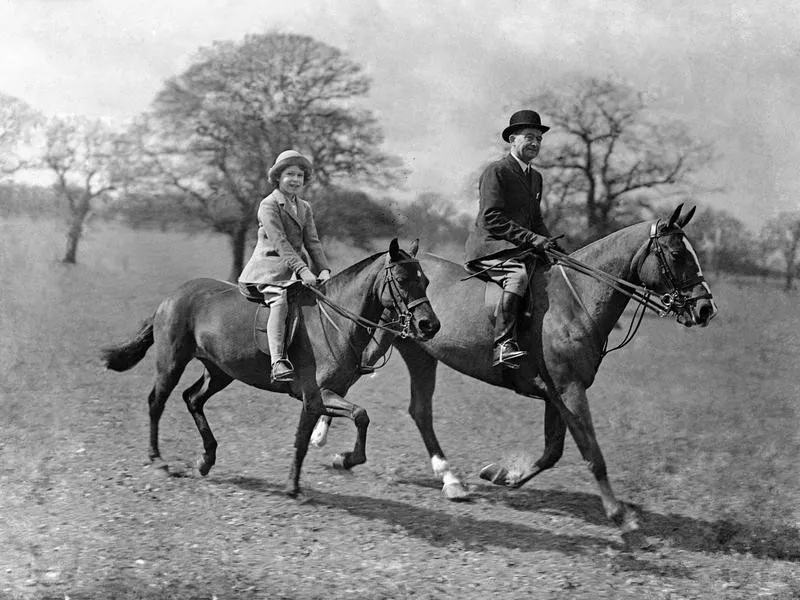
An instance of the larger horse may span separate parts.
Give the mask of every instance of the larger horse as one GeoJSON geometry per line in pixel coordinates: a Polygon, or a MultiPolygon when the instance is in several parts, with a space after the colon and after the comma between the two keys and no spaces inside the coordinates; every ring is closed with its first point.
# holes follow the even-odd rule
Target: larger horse
{"type": "MultiPolygon", "coordinates": [[[[626,532],[638,529],[635,512],[615,497],[608,479],[606,465],[594,431],[586,391],[591,386],[606,350],[608,337],[629,302],[630,294],[624,292],[632,286],[662,297],[680,324],[706,326],[718,311],[704,277],[697,256],[683,229],[694,213],[694,208],[682,218],[680,205],[668,219],[641,223],[619,230],[569,255],[604,275],[606,282],[555,266],[547,274],[537,269],[531,288],[540,292],[527,328],[519,336],[529,354],[518,370],[503,370],[492,367],[492,316],[494,307],[484,301],[487,283],[476,278],[465,279],[464,267],[434,255],[424,255],[420,261],[431,280],[427,293],[443,325],[434,340],[425,341],[384,337],[376,351],[379,355],[393,342],[407,365],[411,381],[410,413],[421,434],[436,474],[442,476],[445,496],[461,500],[467,493],[450,468],[433,429],[432,407],[437,365],[440,361],[458,371],[485,382],[545,401],[545,447],[542,456],[532,464],[511,470],[495,464],[485,467],[480,476],[497,484],[517,488],[558,462],[563,452],[566,431],[569,430],[597,482],[606,515],[626,532]],[[607,284],[610,278],[630,284],[625,286],[607,284]]],[[[318,446],[323,443],[329,420],[321,419],[313,438],[318,446]]]]}
{"type": "Polygon", "coordinates": [[[369,419],[365,411],[341,398],[360,375],[361,356],[372,335],[364,326],[375,324],[385,309],[402,315],[406,336],[423,341],[430,339],[439,330],[440,324],[425,294],[428,281],[414,257],[417,247],[415,242],[409,254],[400,250],[396,239],[389,244],[389,251],[371,256],[335,275],[324,285],[317,304],[303,306],[301,321],[289,350],[298,375],[292,383],[278,383],[270,381],[270,357],[259,350],[254,338],[254,326],[257,303],[247,301],[231,283],[207,278],[188,281],[164,300],[131,340],[103,350],[106,367],[123,372],[136,365],[154,344],[156,355],[156,376],[149,398],[150,434],[150,460],[162,464],[159,446],[159,424],[166,402],[189,362],[197,358],[206,370],[182,395],[203,440],[204,450],[196,463],[200,473],[205,476],[216,462],[217,443],[202,409],[209,398],[236,380],[263,390],[290,394],[303,402],[295,443],[295,452],[286,492],[292,496],[298,495],[300,471],[314,425],[320,415],[348,417],[354,421],[359,433],[354,451],[340,458],[343,467],[365,462],[364,449],[369,419]],[[329,313],[331,308],[347,318],[334,320],[329,313]],[[323,299],[329,311],[322,308],[323,299]]]}

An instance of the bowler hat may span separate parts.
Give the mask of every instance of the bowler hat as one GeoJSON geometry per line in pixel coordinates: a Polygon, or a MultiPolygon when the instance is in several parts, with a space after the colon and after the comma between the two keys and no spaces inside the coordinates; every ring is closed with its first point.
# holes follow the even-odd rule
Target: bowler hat
{"type": "Polygon", "coordinates": [[[534,128],[538,129],[543,133],[548,131],[551,127],[542,125],[540,115],[536,112],[532,110],[521,110],[516,112],[511,116],[508,127],[503,130],[502,135],[503,140],[509,142],[509,136],[518,130],[526,128],[534,128]]]}
{"type": "Polygon", "coordinates": [[[273,181],[274,177],[279,177],[280,173],[286,168],[290,166],[298,166],[302,168],[305,173],[306,184],[313,169],[311,161],[306,157],[300,153],[294,150],[286,150],[278,155],[273,166],[268,170],[268,180],[273,181]]]}

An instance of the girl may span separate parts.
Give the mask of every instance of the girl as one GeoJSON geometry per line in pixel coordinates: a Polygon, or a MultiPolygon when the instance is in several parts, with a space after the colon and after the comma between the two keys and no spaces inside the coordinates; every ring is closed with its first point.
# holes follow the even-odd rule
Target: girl
{"type": "Polygon", "coordinates": [[[264,301],[270,308],[267,326],[268,341],[272,364],[271,376],[273,381],[291,381],[294,375],[294,368],[286,356],[284,346],[286,322],[289,311],[285,289],[274,284],[297,278],[310,285],[330,278],[330,268],[318,236],[311,208],[307,201],[299,197],[299,193],[309,181],[312,173],[312,162],[297,151],[288,150],[279,154],[268,174],[268,179],[276,189],[261,201],[258,211],[258,241],[251,257],[239,277],[240,288],[255,287],[264,297],[264,301]],[[304,248],[312,265],[306,264],[303,257],[304,248]]]}

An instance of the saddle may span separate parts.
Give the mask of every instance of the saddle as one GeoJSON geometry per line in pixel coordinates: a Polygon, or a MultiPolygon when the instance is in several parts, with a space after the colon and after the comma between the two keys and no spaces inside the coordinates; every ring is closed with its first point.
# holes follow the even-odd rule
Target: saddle
{"type": "MultiPolygon", "coordinates": [[[[525,322],[532,317],[536,303],[535,293],[533,293],[534,287],[541,283],[541,278],[536,276],[548,269],[546,265],[534,255],[529,261],[528,270],[530,276],[528,286],[523,300],[520,304],[522,314],[518,315],[520,325],[524,326],[525,322]]],[[[469,262],[463,266],[472,278],[485,282],[484,305],[492,311],[490,319],[493,325],[498,314],[503,288],[486,273],[481,272],[473,267],[469,262]]]]}
{"type": "MultiPolygon", "coordinates": [[[[298,328],[300,319],[300,306],[316,304],[316,297],[299,281],[293,281],[286,286],[287,292],[287,302],[289,306],[289,311],[286,325],[284,346],[288,349],[291,345],[298,328]]],[[[256,312],[254,320],[254,341],[258,350],[269,356],[269,351],[267,331],[267,324],[270,308],[265,304],[264,295],[258,291],[256,284],[249,284],[239,283],[239,291],[246,299],[257,304],[256,312]]]]}

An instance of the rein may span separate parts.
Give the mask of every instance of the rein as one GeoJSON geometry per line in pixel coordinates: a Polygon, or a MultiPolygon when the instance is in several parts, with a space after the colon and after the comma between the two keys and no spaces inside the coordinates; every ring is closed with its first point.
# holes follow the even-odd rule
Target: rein
{"type": "MultiPolygon", "coordinates": [[[[426,303],[430,304],[430,300],[425,295],[410,301],[405,301],[393,272],[394,267],[401,264],[419,264],[419,260],[411,259],[391,262],[387,255],[387,262],[384,268],[384,279],[379,296],[388,287],[393,303],[392,309],[398,313],[399,319],[386,325],[365,318],[336,303],[314,287],[306,286],[318,299],[317,305],[320,313],[347,342],[352,353],[360,359],[360,355],[350,338],[345,334],[326,309],[326,307],[343,317],[351,321],[368,332],[371,340],[378,343],[375,337],[375,330],[379,329],[399,336],[404,339],[411,335],[411,325],[413,317],[412,309],[426,303]],[[401,325],[402,329],[398,331],[393,325],[401,325]]],[[[381,365],[369,369],[372,370],[383,367],[389,361],[386,357],[381,365]]],[[[329,348],[332,352],[332,347],[328,341],[329,348]]]]}
{"type": "Polygon", "coordinates": [[[612,349],[607,349],[608,337],[604,341],[601,352],[601,359],[609,353],[622,348],[632,341],[638,331],[647,308],[652,310],[662,318],[671,313],[678,315],[701,299],[709,299],[713,296],[708,292],[695,296],[688,296],[685,291],[705,281],[702,275],[679,282],[668,262],[664,250],[658,239],[664,235],[683,234],[683,231],[664,233],[658,231],[659,220],[651,225],[648,242],[634,256],[634,261],[641,255],[640,263],[655,249],[654,254],[657,260],[662,277],[668,281],[671,290],[663,294],[657,299],[652,297],[654,292],[646,287],[637,285],[618,277],[612,275],[558,251],[550,250],[545,251],[558,265],[565,282],[583,310],[589,316],[596,332],[599,327],[583,301],[575,289],[564,270],[565,266],[585,275],[589,276],[636,301],[637,305],[627,332],[622,342],[612,349]]]}
{"type": "Polygon", "coordinates": [[[633,259],[643,254],[642,262],[650,253],[651,248],[655,247],[655,253],[662,276],[667,279],[672,289],[662,295],[657,299],[652,297],[654,292],[646,287],[637,285],[582,262],[564,253],[554,250],[545,251],[555,262],[591,277],[634,300],[646,309],[652,310],[660,317],[664,317],[671,313],[679,313],[698,300],[713,298],[709,292],[695,296],[687,296],[684,291],[706,281],[702,275],[679,283],[670,267],[658,238],[676,233],[683,235],[682,231],[666,234],[658,232],[659,220],[651,225],[648,243],[638,251],[633,259]]]}

